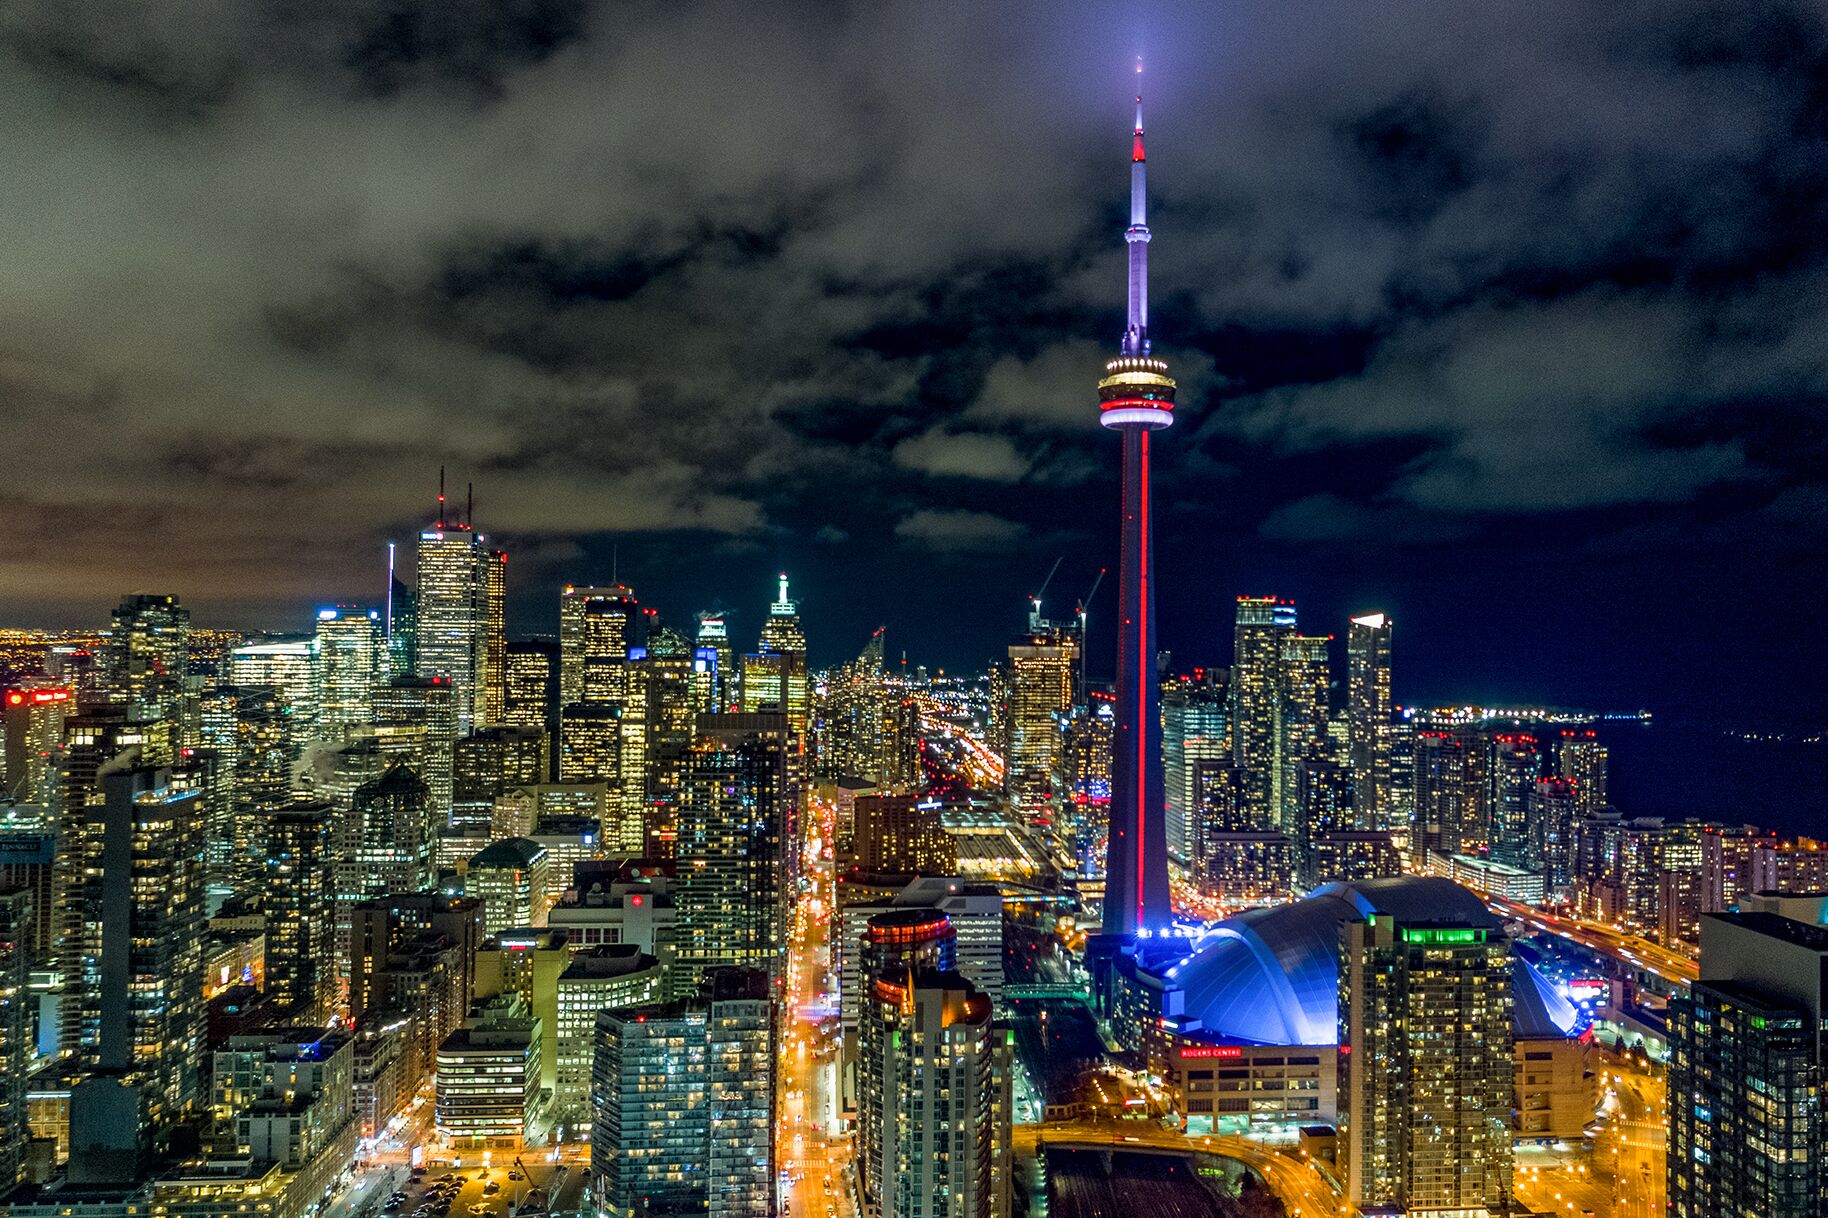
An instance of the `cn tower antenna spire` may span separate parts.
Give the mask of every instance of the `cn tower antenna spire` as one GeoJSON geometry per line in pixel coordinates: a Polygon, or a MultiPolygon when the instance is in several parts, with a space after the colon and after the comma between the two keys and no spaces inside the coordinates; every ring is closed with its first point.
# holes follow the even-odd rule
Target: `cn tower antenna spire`
{"type": "Polygon", "coordinates": [[[1126,327],[1122,345],[1122,354],[1134,356],[1148,355],[1150,348],[1148,329],[1147,247],[1151,237],[1146,214],[1146,158],[1142,108],[1141,83],[1142,64],[1139,58],[1136,64],[1137,87],[1132,145],[1130,223],[1124,235],[1128,248],[1128,302],[1126,327]]]}

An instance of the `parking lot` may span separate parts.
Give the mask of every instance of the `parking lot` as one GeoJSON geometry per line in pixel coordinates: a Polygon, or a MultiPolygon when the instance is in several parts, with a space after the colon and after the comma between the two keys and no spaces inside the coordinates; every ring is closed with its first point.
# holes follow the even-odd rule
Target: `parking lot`
{"type": "Polygon", "coordinates": [[[429,1168],[391,1189],[374,1189],[357,1218],[507,1218],[511,1215],[529,1213],[568,1213],[575,1209],[583,1172],[561,1165],[531,1164],[531,1180],[512,1164],[494,1164],[488,1167],[474,1166],[465,1169],[429,1168]],[[551,1189],[557,1192],[556,1198],[547,1195],[551,1189]]]}

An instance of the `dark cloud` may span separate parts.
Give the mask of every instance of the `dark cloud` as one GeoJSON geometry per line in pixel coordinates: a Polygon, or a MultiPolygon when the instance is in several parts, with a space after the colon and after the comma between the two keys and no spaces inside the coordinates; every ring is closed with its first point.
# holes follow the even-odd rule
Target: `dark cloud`
{"type": "Polygon", "coordinates": [[[936,555],[978,555],[979,578],[949,586],[950,624],[898,623],[935,648],[991,646],[1060,550],[1090,576],[1113,558],[1115,441],[1092,424],[1092,384],[1120,326],[1127,58],[1149,56],[1155,339],[1181,381],[1179,422],[1160,447],[1165,554],[1187,557],[1185,589],[1163,584],[1165,636],[1183,655],[1224,658],[1212,608],[1249,584],[1361,607],[1365,593],[1445,596],[1407,563],[1418,548],[1465,545],[1464,562],[1519,579],[1553,557],[1602,582],[1628,562],[1673,563],[1668,538],[1703,535],[1723,587],[1745,566],[1786,571],[1820,553],[1828,435],[1828,35],[1816,7],[1690,2],[1244,6],[1072,6],[591,5],[578,0],[203,0],[179,6],[49,0],[0,13],[0,155],[22,171],[0,176],[0,404],[15,483],[8,515],[42,534],[0,551],[0,605],[92,619],[109,589],[167,584],[202,601],[279,620],[299,598],[361,595],[382,543],[420,518],[439,464],[478,484],[478,521],[527,551],[516,572],[533,623],[551,612],[540,590],[627,548],[682,601],[765,596],[767,571],[803,562],[828,597],[833,631],[853,636],[936,555]],[[123,546],[107,520],[157,520],[157,546],[123,546]],[[273,544],[279,520],[308,521],[306,541],[273,544]]]}

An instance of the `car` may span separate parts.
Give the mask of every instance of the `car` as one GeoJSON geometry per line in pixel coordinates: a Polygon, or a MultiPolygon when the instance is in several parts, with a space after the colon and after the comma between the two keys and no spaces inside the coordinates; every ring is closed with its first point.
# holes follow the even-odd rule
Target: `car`
{"type": "Polygon", "coordinates": [[[518,1181],[524,1179],[522,1173],[517,1170],[511,1170],[508,1174],[508,1179],[511,1181],[518,1181]]]}
{"type": "Polygon", "coordinates": [[[491,1180],[484,1185],[483,1192],[483,1196],[491,1196],[499,1192],[501,1187],[501,1183],[491,1180]]]}

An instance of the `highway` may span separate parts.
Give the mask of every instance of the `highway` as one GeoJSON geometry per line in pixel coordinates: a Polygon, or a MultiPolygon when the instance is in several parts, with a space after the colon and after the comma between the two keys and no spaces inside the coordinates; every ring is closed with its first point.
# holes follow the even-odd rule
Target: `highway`
{"type": "Polygon", "coordinates": [[[1012,1135],[1017,1154],[1033,1156],[1041,1143],[1075,1146],[1108,1146],[1133,1149],[1148,1148],[1217,1155],[1236,1160],[1257,1170],[1292,1218],[1317,1218],[1324,1215],[1351,1218],[1357,1214],[1321,1173],[1295,1155],[1235,1136],[1190,1136],[1147,1121],[1075,1122],[1017,1126],[1012,1135]]]}
{"type": "Polygon", "coordinates": [[[1623,930],[1578,918],[1548,913],[1528,905],[1493,896],[1487,902],[1502,916],[1516,919],[1542,932],[1562,937],[1614,959],[1653,974],[1674,985],[1686,987],[1698,978],[1698,965],[1696,961],[1623,930]]]}
{"type": "Polygon", "coordinates": [[[849,1143],[837,1135],[839,1114],[837,1037],[821,1035],[817,1011],[835,1005],[837,982],[831,971],[830,926],[835,895],[832,863],[828,855],[835,810],[818,801],[810,801],[803,870],[812,887],[796,901],[786,972],[786,1000],[781,1009],[777,1167],[784,1179],[784,1210],[788,1218],[854,1218],[849,1143]]]}

